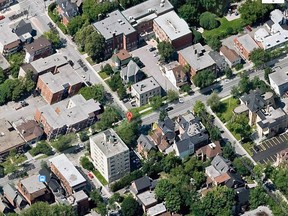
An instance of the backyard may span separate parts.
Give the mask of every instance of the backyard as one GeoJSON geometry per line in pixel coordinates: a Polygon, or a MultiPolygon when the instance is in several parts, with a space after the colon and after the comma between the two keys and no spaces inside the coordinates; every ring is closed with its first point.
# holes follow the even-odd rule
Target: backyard
{"type": "Polygon", "coordinates": [[[16,152],[12,151],[11,151],[5,162],[4,162],[0,164],[4,167],[4,171],[5,175],[11,173],[15,172],[16,171],[20,168],[19,164],[23,163],[27,158],[24,154],[16,154],[16,152]]]}
{"type": "Polygon", "coordinates": [[[104,177],[102,176],[98,170],[94,170],[93,173],[96,177],[101,183],[103,186],[108,185],[108,183],[104,177]]]}
{"type": "Polygon", "coordinates": [[[229,21],[224,17],[216,19],[221,23],[219,27],[211,30],[206,30],[204,31],[203,36],[205,38],[217,37],[221,39],[225,38],[226,36],[236,34],[242,30],[245,25],[245,24],[241,18],[236,19],[231,21],[229,21]]]}
{"type": "Polygon", "coordinates": [[[223,123],[225,123],[229,121],[233,116],[234,115],[233,111],[239,104],[239,100],[232,97],[229,98],[225,100],[221,101],[221,104],[219,109],[217,113],[216,111],[216,114],[220,119],[223,123]]]}

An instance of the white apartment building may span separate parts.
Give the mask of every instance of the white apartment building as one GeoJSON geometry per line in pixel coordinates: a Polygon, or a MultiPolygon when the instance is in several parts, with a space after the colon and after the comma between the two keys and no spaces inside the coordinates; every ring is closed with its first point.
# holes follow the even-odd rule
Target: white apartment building
{"type": "Polygon", "coordinates": [[[126,174],[130,172],[130,160],[129,149],[126,145],[116,133],[113,129],[109,129],[103,132],[102,132],[90,137],[90,144],[91,156],[93,163],[96,168],[109,183],[119,179],[126,174]]]}

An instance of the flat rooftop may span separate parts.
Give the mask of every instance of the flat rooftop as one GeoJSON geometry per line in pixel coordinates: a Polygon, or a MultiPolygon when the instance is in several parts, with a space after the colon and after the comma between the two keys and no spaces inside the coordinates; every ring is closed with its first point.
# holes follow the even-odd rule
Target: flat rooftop
{"type": "Polygon", "coordinates": [[[105,131],[97,134],[91,137],[90,138],[90,142],[93,141],[107,158],[117,155],[126,151],[129,151],[129,149],[123,141],[117,134],[113,129],[109,129],[105,131]]]}
{"type": "Polygon", "coordinates": [[[157,198],[156,200],[155,193],[153,191],[147,190],[149,191],[146,191],[137,195],[138,198],[142,204],[142,205],[147,206],[151,205],[152,204],[157,203],[157,198]]]}
{"type": "Polygon", "coordinates": [[[278,86],[280,86],[287,83],[288,81],[288,67],[284,67],[284,68],[277,69],[274,73],[269,74],[269,78],[278,86]]]}
{"type": "Polygon", "coordinates": [[[137,24],[144,20],[147,21],[152,20],[159,15],[169,11],[173,10],[173,5],[167,0],[148,0],[141,3],[139,4],[127,9],[122,12],[123,14],[129,22],[137,24]]]}
{"type": "Polygon", "coordinates": [[[67,64],[59,68],[58,69],[59,73],[53,74],[51,72],[47,73],[44,74],[39,77],[46,85],[50,90],[53,94],[54,93],[64,90],[65,88],[68,84],[71,86],[81,83],[81,80],[74,70],[71,65],[67,64]]]}
{"type": "Polygon", "coordinates": [[[160,16],[155,19],[154,20],[155,23],[162,28],[162,29],[166,34],[169,38],[170,40],[174,40],[179,38],[188,34],[191,34],[191,30],[190,30],[188,25],[185,20],[179,17],[175,11],[171,11],[169,12],[164,14],[160,16]]]}
{"type": "Polygon", "coordinates": [[[0,119],[0,154],[4,153],[11,150],[12,149],[21,146],[25,144],[25,142],[21,137],[19,133],[15,130],[10,122],[4,119],[0,119]]]}
{"type": "Polygon", "coordinates": [[[4,69],[2,70],[7,70],[10,66],[10,64],[2,54],[0,54],[0,68],[4,69]]]}
{"type": "Polygon", "coordinates": [[[16,41],[20,39],[19,38],[15,33],[13,33],[11,28],[6,24],[0,24],[0,30],[1,28],[0,35],[0,43],[4,46],[16,41]]]}
{"type": "Polygon", "coordinates": [[[164,203],[160,203],[152,207],[147,210],[147,215],[152,216],[160,215],[160,214],[165,212],[167,211],[165,206],[164,203]]]}
{"type": "Polygon", "coordinates": [[[46,188],[45,184],[43,182],[39,182],[39,178],[38,175],[32,175],[34,176],[30,176],[24,179],[20,180],[21,184],[25,187],[27,191],[31,194],[44,189],[46,188]]]}
{"type": "Polygon", "coordinates": [[[72,163],[66,156],[65,154],[62,154],[50,159],[49,158],[49,162],[54,165],[61,174],[66,180],[69,184],[70,187],[73,187],[86,182],[86,180],[82,175],[75,167],[72,163]]]}
{"type": "Polygon", "coordinates": [[[248,51],[251,52],[255,49],[259,48],[259,47],[255,41],[253,40],[249,34],[244,34],[246,35],[243,35],[239,37],[238,38],[239,43],[243,45],[242,46],[248,51]]]}
{"type": "Polygon", "coordinates": [[[148,92],[154,89],[159,88],[160,88],[160,86],[158,82],[153,78],[155,77],[150,77],[148,78],[147,78],[143,80],[132,85],[132,88],[140,95],[146,92],[148,92]]]}
{"type": "Polygon", "coordinates": [[[94,23],[93,25],[98,32],[107,40],[113,38],[113,35],[117,36],[122,34],[127,35],[137,31],[134,28],[122,14],[119,10],[117,10],[107,14],[106,18],[100,21],[94,23]]]}
{"type": "Polygon", "coordinates": [[[34,69],[35,69],[37,73],[47,70],[55,66],[59,67],[60,66],[66,64],[68,62],[66,58],[61,54],[59,53],[55,53],[57,54],[54,54],[45,58],[41,58],[37,60],[30,63],[31,67],[32,65],[34,69]]]}
{"type": "Polygon", "coordinates": [[[64,126],[65,125],[73,125],[77,123],[85,120],[91,116],[95,111],[97,111],[101,110],[100,103],[96,102],[92,99],[86,101],[82,95],[75,95],[75,96],[59,102],[52,105],[46,105],[39,108],[39,110],[45,118],[47,122],[51,127],[56,128],[60,128],[64,126]]]}
{"type": "Polygon", "coordinates": [[[209,54],[209,51],[206,51],[204,47],[199,43],[193,45],[179,51],[179,52],[184,58],[187,62],[194,70],[199,71],[209,67],[216,63],[211,57],[209,54]]]}

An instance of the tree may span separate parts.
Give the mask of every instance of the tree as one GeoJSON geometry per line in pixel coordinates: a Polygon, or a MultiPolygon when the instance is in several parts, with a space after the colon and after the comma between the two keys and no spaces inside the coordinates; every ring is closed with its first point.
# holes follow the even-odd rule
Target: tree
{"type": "Polygon", "coordinates": [[[167,62],[171,61],[174,53],[174,50],[172,44],[166,41],[161,41],[163,42],[159,42],[157,46],[159,54],[160,54],[162,61],[163,59],[166,63],[167,62]]]}
{"type": "Polygon", "coordinates": [[[241,76],[241,78],[238,85],[238,89],[241,94],[245,93],[249,93],[250,90],[253,89],[253,86],[251,82],[250,81],[248,74],[244,73],[242,73],[241,76]]]}
{"type": "Polygon", "coordinates": [[[88,137],[87,131],[82,131],[79,133],[79,137],[81,142],[85,142],[85,141],[89,140],[89,135],[88,137]]]}
{"type": "Polygon", "coordinates": [[[219,111],[220,107],[221,107],[221,103],[220,98],[216,92],[213,92],[209,98],[207,100],[207,105],[211,107],[212,110],[216,112],[219,111]]]}
{"type": "Polygon", "coordinates": [[[125,89],[124,85],[120,85],[120,86],[117,91],[117,93],[119,97],[120,100],[124,100],[122,99],[127,98],[128,94],[127,96],[126,87],[125,89]]]}
{"type": "Polygon", "coordinates": [[[216,19],[216,15],[210,12],[205,12],[201,14],[199,20],[200,26],[204,27],[203,28],[208,30],[216,28],[219,26],[219,23],[216,19]]]}
{"type": "Polygon", "coordinates": [[[171,102],[176,100],[180,97],[179,96],[178,92],[175,91],[170,89],[170,90],[167,91],[167,98],[168,102],[171,102]]]}
{"type": "Polygon", "coordinates": [[[117,132],[117,133],[121,139],[125,142],[126,145],[131,146],[136,143],[138,132],[138,128],[140,128],[141,124],[141,122],[135,120],[130,122],[126,121],[122,122],[122,124],[118,127],[117,132]]]}
{"type": "Polygon", "coordinates": [[[196,30],[197,29],[192,29],[193,37],[193,44],[202,43],[204,42],[204,40],[201,33],[196,30]]]}
{"type": "Polygon", "coordinates": [[[197,115],[198,115],[202,112],[205,112],[206,110],[205,106],[203,102],[199,100],[198,99],[195,103],[194,107],[193,108],[194,113],[197,115]]]}
{"type": "Polygon", "coordinates": [[[233,73],[230,67],[226,67],[228,68],[225,68],[224,72],[226,76],[227,79],[229,79],[233,77],[233,73]]]}
{"type": "Polygon", "coordinates": [[[260,68],[264,66],[265,65],[268,60],[269,62],[269,53],[263,49],[262,48],[258,48],[258,49],[253,50],[250,55],[249,57],[250,59],[254,64],[256,68],[260,68]]]}
{"type": "Polygon", "coordinates": [[[155,110],[159,109],[162,105],[162,97],[160,96],[155,96],[151,98],[150,99],[149,101],[153,109],[154,110],[155,110]]]}
{"type": "Polygon", "coordinates": [[[80,158],[80,160],[81,166],[85,169],[89,170],[90,171],[94,170],[94,166],[93,163],[86,157],[84,156],[80,158]]]}
{"type": "Polygon", "coordinates": [[[110,64],[107,63],[107,65],[106,63],[102,70],[102,72],[104,72],[108,75],[112,75],[114,72],[110,64]]]}
{"type": "Polygon", "coordinates": [[[88,25],[83,27],[76,33],[75,37],[75,41],[77,45],[80,50],[80,51],[84,51],[85,49],[86,41],[89,35],[90,35],[95,31],[92,25],[88,25]]]}
{"type": "Polygon", "coordinates": [[[30,153],[34,156],[38,155],[39,154],[44,154],[50,156],[48,155],[53,155],[53,151],[51,147],[48,143],[44,141],[41,141],[37,143],[36,147],[32,148],[30,151],[30,153]]]}
{"type": "Polygon", "coordinates": [[[233,161],[235,158],[236,157],[234,149],[230,143],[228,141],[223,148],[222,153],[223,157],[229,159],[231,161],[233,161]]]}
{"type": "Polygon", "coordinates": [[[214,82],[216,77],[215,73],[212,72],[208,70],[204,70],[197,73],[197,74],[193,76],[192,81],[193,79],[193,82],[197,87],[202,88],[209,86],[214,82]]]}
{"type": "Polygon", "coordinates": [[[60,37],[57,31],[50,29],[52,30],[47,31],[49,32],[44,32],[44,34],[43,34],[45,38],[49,40],[52,44],[52,46],[56,49],[60,48],[61,46],[61,42],[60,37]]]}
{"type": "Polygon", "coordinates": [[[112,127],[112,124],[120,120],[120,114],[116,108],[109,106],[108,107],[107,106],[102,114],[101,113],[100,121],[97,122],[96,125],[100,130],[104,130],[108,128],[112,127]]]}
{"type": "Polygon", "coordinates": [[[90,194],[90,197],[92,201],[93,201],[96,206],[96,211],[102,216],[103,216],[107,215],[107,211],[106,204],[99,191],[99,190],[95,189],[97,190],[93,190],[90,194]]]}
{"type": "Polygon", "coordinates": [[[277,189],[279,189],[283,194],[287,196],[288,194],[288,171],[287,167],[282,167],[277,169],[273,172],[272,179],[277,189]]]}
{"type": "Polygon", "coordinates": [[[217,15],[222,16],[227,12],[230,5],[230,1],[228,0],[200,0],[201,6],[205,8],[207,10],[205,11],[210,11],[217,14],[217,15]]]}
{"type": "Polygon", "coordinates": [[[72,206],[65,205],[61,205],[57,204],[52,206],[50,205],[46,202],[37,202],[33,204],[29,208],[25,210],[20,213],[21,216],[39,216],[37,215],[45,216],[58,215],[73,216],[77,216],[72,208],[72,206]]]}
{"type": "Polygon", "coordinates": [[[241,95],[239,91],[237,86],[233,86],[231,90],[231,95],[235,98],[239,98],[241,95]]]}
{"type": "Polygon", "coordinates": [[[105,40],[103,36],[95,31],[92,34],[88,35],[86,40],[85,41],[85,47],[84,49],[87,54],[92,58],[92,60],[98,63],[104,58],[105,44],[105,40]]]}
{"type": "Polygon", "coordinates": [[[222,44],[219,38],[217,37],[209,37],[211,38],[207,38],[207,43],[214,51],[218,51],[222,45],[222,44]]]}
{"type": "Polygon", "coordinates": [[[267,204],[269,196],[266,193],[264,189],[261,185],[259,185],[252,189],[251,189],[249,197],[249,202],[251,210],[252,209],[256,209],[258,206],[265,205],[267,204]]]}
{"type": "Polygon", "coordinates": [[[264,79],[269,83],[270,82],[269,79],[269,74],[272,73],[272,69],[269,67],[268,67],[264,69],[264,79]]]}
{"type": "Polygon", "coordinates": [[[194,25],[198,24],[199,17],[199,13],[197,9],[194,5],[188,4],[184,4],[178,9],[178,13],[180,17],[182,17],[185,21],[189,23],[190,26],[194,26],[194,25]]]}
{"type": "Polygon", "coordinates": [[[138,216],[143,214],[142,209],[137,201],[130,196],[129,196],[125,198],[124,199],[121,205],[121,213],[125,216],[138,216]]]}
{"type": "Polygon", "coordinates": [[[105,92],[104,88],[102,84],[95,84],[95,85],[87,87],[85,87],[81,88],[79,92],[86,100],[93,99],[101,103],[101,104],[105,102],[105,92]]]}
{"type": "Polygon", "coordinates": [[[18,76],[19,71],[20,67],[22,64],[24,60],[25,56],[25,54],[21,52],[16,52],[18,53],[15,53],[11,55],[10,54],[8,58],[8,62],[9,62],[11,66],[10,68],[10,72],[13,77],[13,78],[17,78],[18,76]]]}
{"type": "Polygon", "coordinates": [[[30,93],[31,92],[35,89],[36,83],[33,78],[33,73],[32,71],[28,71],[25,76],[24,81],[24,86],[26,90],[26,91],[30,93]]]}
{"type": "Polygon", "coordinates": [[[57,151],[61,152],[71,147],[72,142],[75,140],[75,134],[71,134],[67,135],[64,135],[60,136],[55,140],[52,141],[52,145],[57,151]]]}
{"type": "Polygon", "coordinates": [[[83,16],[76,16],[72,18],[69,22],[67,26],[68,33],[72,36],[74,36],[83,26],[86,21],[86,18],[83,16]]]}
{"type": "Polygon", "coordinates": [[[164,121],[167,116],[168,118],[168,111],[167,113],[166,109],[161,109],[160,112],[159,117],[159,121],[164,121]]]}
{"type": "Polygon", "coordinates": [[[185,85],[181,86],[181,91],[185,91],[183,92],[189,93],[191,90],[191,86],[188,84],[183,84],[185,85]]]}
{"type": "Polygon", "coordinates": [[[126,9],[138,4],[142,3],[144,0],[121,0],[119,1],[122,7],[126,9]]]}
{"type": "Polygon", "coordinates": [[[110,81],[109,79],[108,84],[112,91],[117,91],[118,88],[119,90],[119,87],[123,85],[122,82],[122,80],[119,73],[116,73],[112,75],[110,81]]]}
{"type": "Polygon", "coordinates": [[[5,74],[2,68],[0,66],[0,84],[5,83],[3,82],[7,79],[6,78],[5,74]]]}
{"type": "Polygon", "coordinates": [[[154,191],[157,198],[158,199],[162,201],[164,200],[166,196],[173,188],[173,184],[167,179],[160,179],[157,183],[154,191]]]}
{"type": "Polygon", "coordinates": [[[246,162],[250,163],[250,166],[252,162],[247,158],[246,159],[246,161],[245,158],[244,157],[242,158],[238,157],[236,158],[235,158],[232,164],[233,164],[233,166],[236,170],[236,172],[242,176],[246,176],[250,175],[250,172],[244,165],[242,161],[243,160],[245,160],[245,161],[246,162]]]}
{"type": "Polygon", "coordinates": [[[243,139],[248,138],[251,134],[252,130],[250,125],[249,124],[249,120],[246,114],[241,114],[237,115],[233,115],[235,116],[228,122],[227,126],[229,129],[235,133],[240,135],[242,140],[243,139]]]}
{"type": "Polygon", "coordinates": [[[172,190],[168,192],[168,193],[165,197],[165,205],[168,210],[172,212],[179,212],[181,208],[181,198],[180,194],[177,189],[172,189],[172,190]]]}

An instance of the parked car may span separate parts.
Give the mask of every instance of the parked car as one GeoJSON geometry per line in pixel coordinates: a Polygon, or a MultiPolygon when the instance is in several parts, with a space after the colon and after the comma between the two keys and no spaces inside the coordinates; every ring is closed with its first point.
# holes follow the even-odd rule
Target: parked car
{"type": "Polygon", "coordinates": [[[5,18],[5,16],[1,15],[0,16],[0,20],[6,19],[5,18]]]}
{"type": "Polygon", "coordinates": [[[179,98],[179,103],[184,103],[184,102],[183,98],[179,98]]]}
{"type": "Polygon", "coordinates": [[[87,174],[89,178],[93,179],[94,177],[94,175],[90,172],[87,174]]]}
{"type": "Polygon", "coordinates": [[[167,107],[165,110],[168,112],[169,111],[173,110],[173,107],[167,107]]]}
{"type": "Polygon", "coordinates": [[[246,29],[251,32],[252,30],[251,26],[249,24],[248,26],[247,24],[246,29]]]}
{"type": "Polygon", "coordinates": [[[20,101],[21,106],[24,107],[28,106],[29,104],[25,101],[20,101]]]}
{"type": "Polygon", "coordinates": [[[155,47],[151,47],[148,49],[150,53],[151,52],[152,52],[156,50],[156,48],[155,47]]]}

